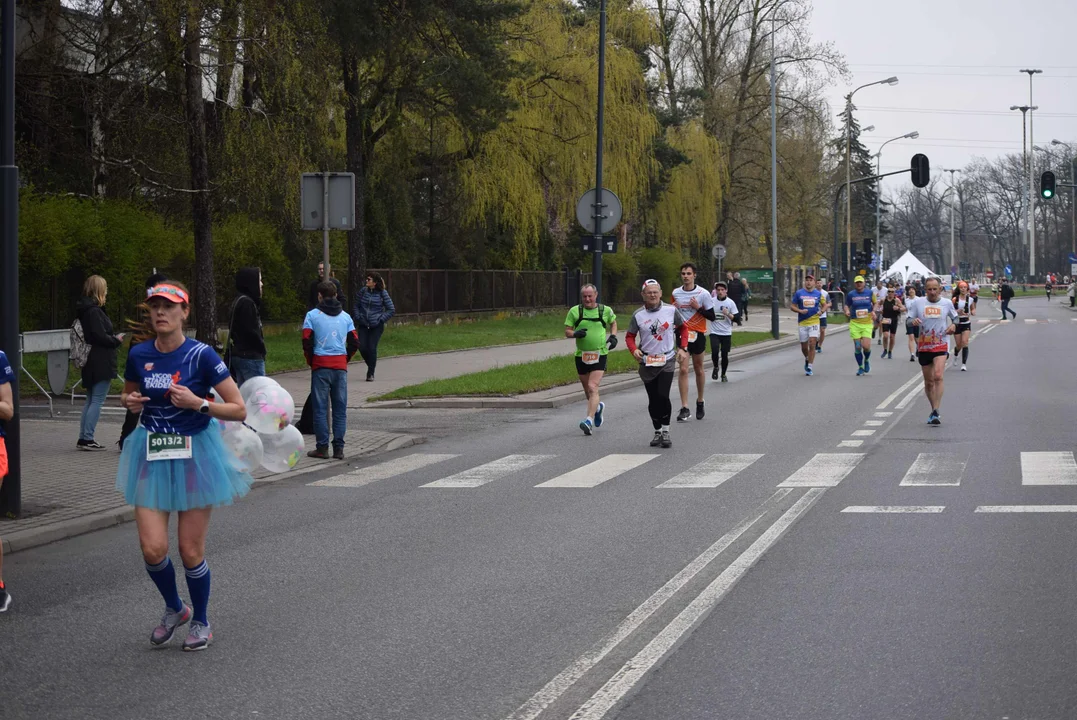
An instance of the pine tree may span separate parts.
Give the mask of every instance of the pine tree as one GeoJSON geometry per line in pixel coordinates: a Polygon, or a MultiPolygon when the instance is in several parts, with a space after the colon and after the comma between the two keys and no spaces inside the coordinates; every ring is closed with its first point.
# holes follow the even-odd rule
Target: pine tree
{"type": "MultiPolygon", "coordinates": [[[[855,116],[855,106],[847,100],[845,110],[839,114],[841,121],[838,134],[831,143],[831,159],[834,167],[833,180],[835,189],[846,181],[847,132],[850,163],[850,178],[854,182],[859,178],[875,176],[875,169],[869,151],[860,141],[861,127],[855,116]]],[[[851,206],[851,228],[854,250],[862,248],[862,239],[875,237],[875,205],[878,192],[877,180],[852,185],[851,206]]],[[[839,209],[840,238],[843,243],[849,241],[845,219],[845,196],[839,209]]]]}

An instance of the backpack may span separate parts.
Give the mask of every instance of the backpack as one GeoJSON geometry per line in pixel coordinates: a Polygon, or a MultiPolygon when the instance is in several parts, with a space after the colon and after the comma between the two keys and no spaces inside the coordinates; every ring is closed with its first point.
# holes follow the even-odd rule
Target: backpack
{"type": "MultiPolygon", "coordinates": [[[[590,321],[595,321],[595,319],[587,318],[582,317],[584,309],[582,303],[578,307],[578,317],[573,326],[574,331],[586,319],[590,321]]],[[[600,322],[604,330],[608,328],[607,327],[604,317],[604,306],[598,303],[597,307],[599,314],[597,321],[600,322]]]]}
{"type": "Polygon", "coordinates": [[[73,323],[70,330],[70,348],[69,355],[72,362],[76,368],[83,368],[87,363],[91,347],[85,340],[83,328],[81,321],[77,318],[73,323]]]}

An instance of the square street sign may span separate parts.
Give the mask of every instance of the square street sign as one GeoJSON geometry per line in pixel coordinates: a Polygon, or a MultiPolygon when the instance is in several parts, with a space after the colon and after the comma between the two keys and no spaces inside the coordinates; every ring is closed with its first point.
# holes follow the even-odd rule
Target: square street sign
{"type": "Polygon", "coordinates": [[[352,230],[355,226],[355,178],[352,172],[332,172],[328,173],[303,173],[301,184],[301,206],[302,230],[324,230],[324,177],[328,175],[329,186],[328,211],[328,229],[341,230],[352,230]]]}
{"type": "Polygon", "coordinates": [[[581,249],[586,252],[616,253],[617,249],[617,241],[615,237],[597,236],[589,236],[581,237],[581,249]],[[602,246],[598,249],[597,244],[598,240],[602,241],[602,246]]]}

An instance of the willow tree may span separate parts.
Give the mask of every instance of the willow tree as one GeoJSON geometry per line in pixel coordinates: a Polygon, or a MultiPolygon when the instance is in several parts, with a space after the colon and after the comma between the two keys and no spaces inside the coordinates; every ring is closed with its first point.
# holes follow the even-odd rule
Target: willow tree
{"type": "MultiPolygon", "coordinates": [[[[597,95],[597,18],[554,0],[533,0],[526,14],[518,20],[510,46],[512,59],[530,71],[508,83],[507,94],[516,107],[501,126],[481,137],[475,153],[460,168],[469,221],[481,226],[503,228],[512,235],[509,267],[524,267],[543,237],[550,237],[562,248],[575,222],[574,206],[580,195],[594,184],[597,95]]],[[[604,185],[618,194],[624,206],[626,221],[635,213],[654,167],[651,145],[660,128],[647,102],[644,72],[635,48],[654,40],[648,13],[622,0],[614,0],[609,7],[609,44],[606,57],[604,185]]]]}
{"type": "Polygon", "coordinates": [[[670,127],[666,133],[667,142],[685,156],[688,161],[673,168],[664,192],[660,196],[654,212],[654,231],[661,245],[667,248],[681,250],[688,246],[699,246],[709,243],[714,237],[719,225],[719,200],[723,195],[728,178],[724,152],[719,142],[697,121],[691,121],[683,125],[670,127]]]}

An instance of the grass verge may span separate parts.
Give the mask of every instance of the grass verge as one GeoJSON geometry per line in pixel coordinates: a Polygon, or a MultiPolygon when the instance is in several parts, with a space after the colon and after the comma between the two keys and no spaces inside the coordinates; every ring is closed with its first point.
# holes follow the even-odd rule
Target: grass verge
{"type": "MultiPolygon", "coordinates": [[[[560,356],[532,362],[508,365],[490,370],[467,374],[451,378],[432,380],[401,388],[370,400],[386,400],[422,397],[469,396],[512,396],[577,383],[578,377],[570,357],[560,356]]],[[[627,350],[618,350],[609,354],[607,364],[607,375],[636,371],[638,364],[627,350]]],[[[770,332],[747,332],[733,333],[732,347],[738,347],[770,339],[770,332]]]]}

